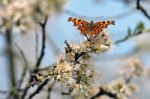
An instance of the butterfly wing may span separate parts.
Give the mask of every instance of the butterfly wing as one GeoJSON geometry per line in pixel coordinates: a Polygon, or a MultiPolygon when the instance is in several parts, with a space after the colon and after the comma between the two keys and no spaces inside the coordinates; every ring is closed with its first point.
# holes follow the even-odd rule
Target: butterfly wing
{"type": "Polygon", "coordinates": [[[92,29],[91,33],[90,31],[91,34],[90,35],[96,36],[97,35],[102,31],[107,28],[107,26],[111,24],[114,25],[115,23],[115,21],[100,21],[102,22],[97,22],[93,24],[92,29]]]}
{"type": "Polygon", "coordinates": [[[81,34],[86,35],[87,35],[87,34],[89,30],[89,22],[79,19],[70,17],[68,20],[69,21],[73,22],[74,23],[74,27],[75,25],[79,31],[80,29],[81,34]]]}

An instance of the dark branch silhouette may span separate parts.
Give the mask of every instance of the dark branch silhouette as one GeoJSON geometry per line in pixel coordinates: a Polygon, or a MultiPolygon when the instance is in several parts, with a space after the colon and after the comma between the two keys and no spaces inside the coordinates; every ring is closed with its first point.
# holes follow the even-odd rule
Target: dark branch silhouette
{"type": "Polygon", "coordinates": [[[136,8],[142,12],[145,16],[146,17],[150,20],[150,16],[145,9],[141,6],[140,1],[142,0],[137,0],[136,4],[136,8]]]}
{"type": "Polygon", "coordinates": [[[44,53],[46,45],[45,43],[46,41],[46,31],[45,27],[46,29],[46,25],[48,18],[48,16],[45,16],[45,19],[43,23],[39,23],[42,28],[42,45],[40,55],[37,61],[36,66],[35,73],[37,68],[38,69],[44,56],[45,52],[44,53]]]}
{"type": "Polygon", "coordinates": [[[31,99],[42,90],[44,86],[48,83],[49,79],[45,79],[45,81],[42,81],[44,82],[40,85],[38,87],[29,97],[29,99],[31,99]]]}

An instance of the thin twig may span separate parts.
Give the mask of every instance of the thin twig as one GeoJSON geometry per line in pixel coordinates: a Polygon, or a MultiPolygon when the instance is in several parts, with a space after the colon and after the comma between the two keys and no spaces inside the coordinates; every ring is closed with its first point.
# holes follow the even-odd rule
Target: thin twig
{"type": "Polygon", "coordinates": [[[49,86],[47,93],[48,91],[48,94],[47,99],[50,99],[51,97],[51,92],[52,88],[50,87],[49,86]]]}
{"type": "Polygon", "coordinates": [[[118,44],[123,42],[135,36],[139,35],[143,33],[144,32],[140,31],[139,32],[128,35],[130,34],[128,34],[123,38],[119,40],[115,41],[115,44],[118,44]]]}
{"type": "Polygon", "coordinates": [[[24,64],[22,70],[21,78],[18,85],[18,88],[20,88],[24,78],[27,72],[27,68],[31,73],[31,70],[27,67],[29,66],[26,58],[21,48],[16,44],[15,44],[17,49],[18,49],[24,61],[25,66],[24,64]]]}
{"type": "Polygon", "coordinates": [[[91,97],[90,99],[97,99],[97,98],[102,96],[105,95],[110,97],[114,99],[118,99],[116,94],[109,92],[108,91],[103,89],[104,88],[100,88],[98,93],[91,97]]]}
{"type": "Polygon", "coordinates": [[[88,52],[82,52],[80,53],[76,53],[75,56],[75,62],[77,62],[79,58],[87,53],[88,52]]]}
{"type": "Polygon", "coordinates": [[[64,43],[65,43],[67,47],[66,52],[66,53],[69,52],[73,52],[73,50],[70,45],[67,41],[66,39],[64,43]]]}
{"type": "Polygon", "coordinates": [[[136,4],[136,8],[141,11],[144,15],[146,17],[150,20],[150,16],[145,9],[141,6],[140,1],[142,0],[137,0],[136,4]]]}
{"type": "Polygon", "coordinates": [[[61,95],[71,95],[71,93],[69,92],[61,92],[61,95]]]}
{"type": "Polygon", "coordinates": [[[35,51],[36,57],[35,55],[37,61],[38,59],[38,44],[39,44],[38,40],[39,42],[38,35],[39,34],[35,33],[35,38],[36,42],[34,43],[36,43],[35,47],[35,51]]]}
{"type": "MultiPolygon", "coordinates": [[[[45,43],[46,39],[46,26],[48,18],[48,16],[45,16],[45,19],[43,23],[39,23],[42,28],[42,45],[40,55],[37,61],[36,65],[36,69],[38,69],[40,65],[45,53],[45,49],[46,45],[45,43]]],[[[35,71],[36,71],[36,70],[35,69],[35,71]]]]}
{"type": "Polygon", "coordinates": [[[49,84],[48,90],[48,94],[47,99],[50,99],[51,97],[51,92],[53,87],[55,83],[54,81],[50,86],[49,84]]]}

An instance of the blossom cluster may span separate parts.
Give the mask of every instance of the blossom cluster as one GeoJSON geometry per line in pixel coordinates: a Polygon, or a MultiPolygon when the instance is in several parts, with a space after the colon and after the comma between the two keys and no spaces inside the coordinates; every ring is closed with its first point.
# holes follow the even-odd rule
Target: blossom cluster
{"type": "Polygon", "coordinates": [[[1,25],[0,23],[1,29],[3,29],[4,30],[8,28],[10,29],[10,27],[14,31],[24,32],[31,28],[33,28],[37,23],[42,21],[43,19],[43,17],[54,14],[54,13],[59,12],[61,11],[64,4],[65,4],[66,0],[33,0],[1,0],[0,3],[0,7],[1,7],[0,11],[1,25]]]}

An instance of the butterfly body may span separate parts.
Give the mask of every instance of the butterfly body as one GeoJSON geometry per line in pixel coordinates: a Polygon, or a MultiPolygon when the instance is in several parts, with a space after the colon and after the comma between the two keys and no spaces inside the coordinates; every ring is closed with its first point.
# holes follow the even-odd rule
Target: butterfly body
{"type": "Polygon", "coordinates": [[[92,20],[89,25],[89,30],[91,31],[93,28],[94,22],[92,20]]]}
{"type": "Polygon", "coordinates": [[[95,23],[92,21],[90,22],[83,20],[75,18],[73,18],[72,17],[68,19],[68,21],[72,21],[74,23],[74,27],[75,25],[78,29],[79,31],[80,29],[81,34],[85,35],[85,36],[89,35],[87,36],[96,36],[102,31],[107,28],[108,25],[113,24],[113,26],[115,22],[113,21],[108,20],[106,21],[95,22],[95,23]]]}

